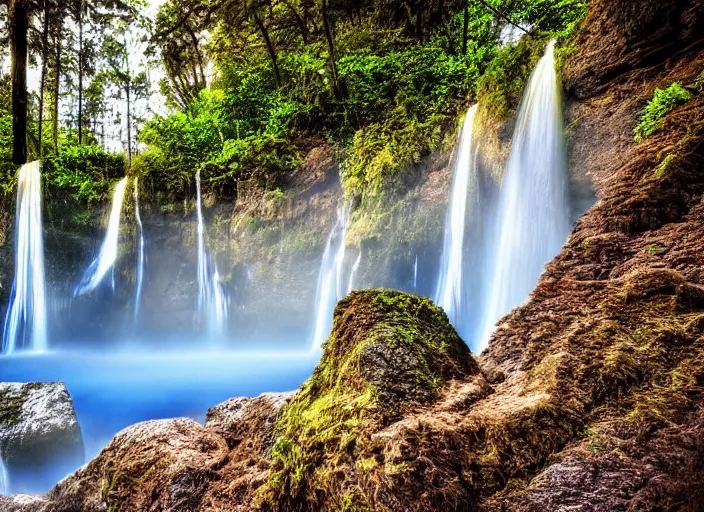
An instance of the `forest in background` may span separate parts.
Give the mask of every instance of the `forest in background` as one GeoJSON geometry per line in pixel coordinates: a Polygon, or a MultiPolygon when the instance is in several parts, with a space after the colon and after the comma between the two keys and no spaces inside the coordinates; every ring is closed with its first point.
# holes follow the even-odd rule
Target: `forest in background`
{"type": "Polygon", "coordinates": [[[13,195],[17,163],[42,157],[44,179],[50,193],[66,193],[84,205],[105,200],[114,179],[127,173],[139,177],[143,193],[161,205],[180,200],[190,194],[195,171],[201,169],[205,189],[225,198],[236,198],[238,183],[245,182],[280,195],[312,146],[331,144],[341,157],[344,191],[357,197],[382,195],[398,187],[407,172],[427,154],[447,143],[465,106],[479,98],[498,119],[506,116],[516,106],[522,85],[549,38],[556,38],[568,52],[569,42],[586,10],[586,0],[380,0],[359,2],[344,0],[170,0],[160,5],[155,17],[141,0],[6,0],[0,6],[0,42],[10,56],[12,70],[0,75],[0,192],[4,203],[13,195]],[[21,65],[26,54],[29,65],[39,70],[39,92],[26,95],[26,69],[21,65]],[[500,45],[501,29],[507,26],[527,34],[518,44],[500,45]],[[168,107],[157,113],[148,107],[157,91],[168,107]]]}

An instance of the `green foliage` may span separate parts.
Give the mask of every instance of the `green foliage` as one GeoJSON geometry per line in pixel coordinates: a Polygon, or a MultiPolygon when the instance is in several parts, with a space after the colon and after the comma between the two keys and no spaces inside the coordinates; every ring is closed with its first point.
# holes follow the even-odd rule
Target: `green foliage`
{"type": "Polygon", "coordinates": [[[523,88],[536,64],[545,51],[545,47],[551,39],[557,40],[556,55],[556,67],[560,68],[564,58],[574,51],[574,39],[577,30],[587,12],[587,2],[583,0],[539,0],[532,2],[523,2],[514,14],[515,20],[522,20],[532,25],[531,34],[522,38],[517,44],[506,46],[497,51],[495,57],[479,80],[477,88],[477,96],[483,108],[495,120],[505,120],[515,109],[519,103],[523,88]]]}
{"type": "Polygon", "coordinates": [[[268,133],[260,136],[253,135],[244,139],[229,139],[225,141],[221,152],[212,159],[203,164],[203,177],[215,188],[222,192],[224,188],[238,180],[254,180],[261,188],[270,189],[279,185],[284,176],[292,174],[301,163],[295,148],[287,140],[268,133]]]}
{"type": "Polygon", "coordinates": [[[536,37],[526,36],[521,39],[517,45],[508,46],[500,50],[490,64],[486,71],[479,80],[477,95],[481,104],[495,119],[504,120],[516,108],[520,100],[522,90],[536,64],[544,52],[548,37],[536,37]]]}
{"type": "Polygon", "coordinates": [[[677,82],[673,82],[667,89],[656,89],[653,98],[648,104],[644,110],[639,123],[635,129],[635,141],[641,141],[649,136],[662,127],[665,116],[675,108],[685,103],[691,99],[692,95],[677,82]]]}
{"type": "Polygon", "coordinates": [[[107,153],[97,146],[82,145],[84,146],[63,146],[58,155],[51,154],[45,158],[42,171],[50,195],[58,192],[67,195],[84,204],[92,204],[108,199],[113,181],[125,175],[126,163],[124,156],[120,154],[107,153]]]}
{"type": "Polygon", "coordinates": [[[458,115],[466,109],[467,98],[476,95],[500,116],[505,118],[518,101],[523,84],[543,50],[549,36],[567,40],[586,11],[586,0],[498,0],[478,1],[446,3],[441,17],[434,8],[423,8],[420,34],[417,17],[400,2],[381,2],[360,11],[349,4],[339,4],[329,13],[334,25],[335,66],[330,65],[330,46],[316,21],[321,21],[320,5],[293,0],[282,4],[229,2],[222,8],[204,4],[205,15],[193,14],[188,23],[212,32],[212,40],[201,48],[178,24],[179,2],[171,0],[161,8],[156,24],[165,34],[159,42],[169,77],[164,86],[172,105],[180,105],[183,111],[150,121],[139,136],[149,149],[135,161],[136,171],[151,181],[155,195],[170,200],[185,194],[196,168],[203,169],[204,187],[222,195],[235,195],[238,180],[253,180],[268,191],[283,184],[296,168],[311,139],[339,144],[347,156],[343,166],[343,184],[347,193],[358,196],[381,196],[406,184],[410,169],[443,143],[455,127],[458,115]],[[535,34],[515,46],[498,49],[498,34],[505,21],[497,18],[492,8],[506,14],[515,22],[528,23],[535,34]],[[219,72],[208,90],[204,90],[197,71],[205,65],[204,54],[211,58],[219,72]],[[273,40],[273,56],[264,43],[268,37],[273,40]]]}

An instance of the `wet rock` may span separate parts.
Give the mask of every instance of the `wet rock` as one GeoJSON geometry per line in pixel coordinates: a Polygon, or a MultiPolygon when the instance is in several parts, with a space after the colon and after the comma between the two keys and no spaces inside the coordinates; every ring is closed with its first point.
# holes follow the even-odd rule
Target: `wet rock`
{"type": "Polygon", "coordinates": [[[66,512],[77,510],[88,511],[103,511],[119,505],[119,510],[151,510],[151,503],[158,502],[167,510],[178,511],[198,510],[199,503],[227,456],[227,448],[223,439],[191,419],[174,419],[143,422],[129,427],[116,435],[107,447],[87,466],[61,482],[49,493],[50,510],[66,512]]]}
{"type": "Polygon", "coordinates": [[[25,488],[33,490],[31,479],[39,479],[42,474],[49,472],[60,476],[82,464],[84,459],[83,440],[71,397],[63,383],[0,383],[0,451],[11,476],[12,489],[16,490],[25,488]]]}
{"type": "Polygon", "coordinates": [[[278,413],[282,407],[294,397],[297,392],[272,393],[265,393],[255,398],[242,397],[230,399],[207,410],[205,426],[217,432],[225,438],[231,448],[237,445],[249,436],[255,434],[262,439],[263,446],[272,447],[274,440],[274,429],[278,413]],[[257,427],[257,433],[251,432],[253,424],[257,427]],[[253,421],[255,417],[258,421],[253,421]]]}
{"type": "Polygon", "coordinates": [[[4,497],[0,496],[0,512],[41,512],[43,508],[47,506],[48,502],[45,498],[32,495],[19,494],[11,497],[4,497]]]}

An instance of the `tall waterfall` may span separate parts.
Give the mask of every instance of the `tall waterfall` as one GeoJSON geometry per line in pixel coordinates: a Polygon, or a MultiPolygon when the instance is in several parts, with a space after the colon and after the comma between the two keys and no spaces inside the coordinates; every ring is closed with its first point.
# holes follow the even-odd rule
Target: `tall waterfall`
{"type": "Polygon", "coordinates": [[[500,195],[497,225],[493,244],[494,256],[488,259],[487,274],[491,279],[487,288],[486,309],[484,315],[485,322],[481,337],[483,349],[491,335],[498,320],[525,300],[536,284],[545,264],[558,253],[569,232],[569,218],[564,137],[558,84],[554,63],[554,42],[550,42],[532,75],[521,104],[500,195]]]}
{"type": "Polygon", "coordinates": [[[228,317],[228,302],[221,284],[216,262],[210,258],[206,246],[204,221],[203,217],[200,170],[196,174],[196,183],[197,197],[196,201],[197,217],[197,264],[198,286],[198,297],[197,306],[198,320],[204,327],[208,335],[216,339],[221,338],[225,335],[228,317]]]}
{"type": "Polygon", "coordinates": [[[135,178],[134,185],[135,217],[137,225],[138,237],[137,260],[136,286],[134,304],[134,314],[133,318],[135,323],[137,322],[139,313],[141,306],[142,291],[144,272],[144,245],[143,226],[140,213],[138,178],[135,178]]]}
{"type": "Polygon", "coordinates": [[[12,288],[11,298],[4,325],[2,345],[3,352],[10,353],[18,349],[29,349],[41,352],[47,348],[47,324],[45,286],[45,275],[42,224],[40,163],[36,161],[24,165],[19,169],[16,211],[15,244],[15,276],[12,288]]]}
{"type": "Polygon", "coordinates": [[[346,295],[347,291],[345,287],[346,282],[343,275],[343,268],[346,245],[345,240],[349,221],[350,209],[345,205],[338,207],[336,222],[328,237],[323,255],[317,286],[316,312],[315,329],[312,346],[313,350],[319,349],[331,330],[333,322],[333,314],[336,303],[346,295]]]}
{"type": "Polygon", "coordinates": [[[4,495],[8,495],[10,493],[10,489],[9,474],[2,457],[0,454],[0,496],[4,495]]]}
{"type": "Polygon", "coordinates": [[[120,223],[121,214],[127,182],[126,176],[117,185],[114,191],[111,211],[105,236],[98,256],[86,270],[79,285],[76,288],[74,295],[83,295],[96,289],[101,283],[108,271],[112,271],[112,285],[113,291],[115,286],[114,277],[114,265],[117,259],[120,223]]]}
{"type": "Polygon", "coordinates": [[[454,167],[454,174],[449,207],[445,230],[440,272],[434,300],[447,314],[451,323],[456,327],[463,322],[464,306],[465,299],[463,279],[465,225],[468,207],[468,198],[477,194],[477,183],[476,154],[473,148],[472,140],[474,119],[477,109],[475,104],[469,109],[461,131],[454,167]]]}

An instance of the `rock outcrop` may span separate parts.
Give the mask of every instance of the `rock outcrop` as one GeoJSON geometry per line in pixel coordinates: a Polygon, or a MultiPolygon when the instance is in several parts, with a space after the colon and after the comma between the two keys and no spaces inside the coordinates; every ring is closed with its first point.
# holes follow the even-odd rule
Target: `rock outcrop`
{"type": "Polygon", "coordinates": [[[71,397],[63,383],[0,383],[0,454],[10,473],[13,489],[24,487],[32,488],[30,479],[48,471],[59,474],[83,463],[84,457],[83,440],[71,397]]]}
{"type": "Polygon", "coordinates": [[[257,489],[266,481],[271,463],[271,449],[274,442],[274,426],[281,408],[292,398],[292,393],[268,393],[256,398],[232,399],[209,410],[205,426],[186,418],[139,423],[120,432],[95,460],[61,482],[44,498],[32,500],[25,496],[0,499],[0,512],[64,512],[113,510],[136,511],[159,509],[177,511],[211,510],[248,511],[257,489]]]}

